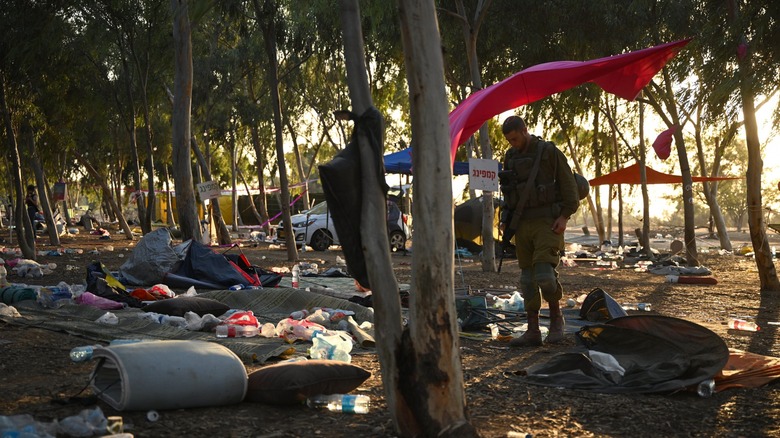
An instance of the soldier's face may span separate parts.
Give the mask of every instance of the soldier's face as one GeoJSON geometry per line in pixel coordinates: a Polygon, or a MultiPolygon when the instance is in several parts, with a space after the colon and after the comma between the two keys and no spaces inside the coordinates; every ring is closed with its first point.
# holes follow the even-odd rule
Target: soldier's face
{"type": "Polygon", "coordinates": [[[525,133],[521,130],[515,130],[508,133],[504,135],[506,139],[512,147],[522,150],[526,147],[526,137],[525,133]]]}

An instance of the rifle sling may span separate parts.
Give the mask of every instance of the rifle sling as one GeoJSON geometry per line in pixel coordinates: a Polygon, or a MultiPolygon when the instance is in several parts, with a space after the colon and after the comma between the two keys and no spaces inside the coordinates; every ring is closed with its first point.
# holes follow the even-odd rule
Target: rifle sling
{"type": "Polygon", "coordinates": [[[539,170],[542,152],[545,144],[541,141],[537,143],[537,152],[533,166],[525,187],[517,203],[511,220],[508,229],[513,230],[517,230],[517,226],[522,215],[531,187],[535,185],[535,179],[539,170]]]}

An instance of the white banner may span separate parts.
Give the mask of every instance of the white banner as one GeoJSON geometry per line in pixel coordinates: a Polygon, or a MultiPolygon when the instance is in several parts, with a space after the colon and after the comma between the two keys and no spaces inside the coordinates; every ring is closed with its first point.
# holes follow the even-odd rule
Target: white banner
{"type": "Polygon", "coordinates": [[[221,189],[218,183],[214,181],[209,181],[197,184],[198,192],[201,200],[211,199],[218,198],[221,193],[221,189]]]}
{"type": "Polygon", "coordinates": [[[498,172],[499,164],[497,160],[480,159],[472,158],[469,161],[469,183],[471,189],[496,192],[499,190],[498,172]]]}

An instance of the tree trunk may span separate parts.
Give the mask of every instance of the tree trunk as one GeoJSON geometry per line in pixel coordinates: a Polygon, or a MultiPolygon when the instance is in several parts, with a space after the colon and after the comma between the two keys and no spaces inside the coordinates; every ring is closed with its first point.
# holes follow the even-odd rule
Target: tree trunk
{"type": "MultiPolygon", "coordinates": [[[[721,248],[728,251],[732,251],[732,246],[728,236],[728,232],[722,212],[717,199],[718,182],[706,182],[702,182],[704,196],[710,210],[711,220],[711,226],[714,225],[717,230],[721,248]]],[[[717,176],[720,168],[720,161],[721,155],[717,151],[721,149],[717,144],[714,162],[711,171],[707,171],[707,167],[702,144],[700,124],[696,124],[695,138],[697,147],[697,156],[702,176],[717,176]]]]}
{"type": "Polygon", "coordinates": [[[21,162],[15,134],[13,127],[10,107],[8,105],[6,99],[4,75],[0,74],[0,108],[3,114],[3,122],[5,126],[6,134],[6,140],[8,144],[10,168],[9,172],[12,176],[15,199],[14,219],[16,235],[20,249],[24,258],[34,260],[36,260],[36,251],[34,233],[30,235],[32,228],[32,224],[26,211],[24,203],[24,192],[21,171],[21,162]]]}
{"type": "MultiPolygon", "coordinates": [[[[256,120],[252,120],[250,128],[250,136],[253,148],[255,152],[255,164],[258,180],[258,187],[260,192],[259,197],[259,212],[262,220],[260,222],[267,236],[270,236],[271,228],[267,222],[269,218],[267,207],[267,198],[265,190],[265,178],[264,173],[265,163],[264,150],[259,138],[256,120]]],[[[253,74],[251,70],[247,73],[248,77],[248,91],[252,102],[256,101],[252,78],[253,74]]]]}
{"type": "Polygon", "coordinates": [[[232,216],[232,229],[235,233],[239,231],[239,217],[238,206],[237,183],[237,149],[235,139],[235,126],[231,125],[229,136],[230,136],[229,142],[231,166],[231,194],[232,216]]]}
{"type": "Polygon", "coordinates": [[[191,134],[190,120],[191,114],[191,98],[193,77],[192,64],[192,50],[190,36],[190,24],[188,14],[188,0],[171,0],[174,19],[173,24],[173,34],[175,55],[174,101],[173,105],[172,126],[173,137],[172,146],[173,172],[177,209],[183,242],[190,239],[201,241],[202,235],[197,213],[195,196],[192,177],[190,148],[191,134]]]}
{"type": "MultiPolygon", "coordinates": [[[[210,201],[208,205],[210,213],[210,226],[215,227],[218,243],[221,245],[227,245],[232,243],[232,241],[229,230],[228,230],[221,211],[221,208],[218,201],[210,201]]],[[[200,149],[194,136],[191,139],[191,147],[195,154],[201,170],[206,181],[211,181],[212,178],[208,164],[200,149]]]]}
{"type": "Polygon", "coordinates": [[[121,228],[125,235],[127,240],[134,240],[133,234],[122,212],[113,196],[109,185],[105,177],[96,170],[89,161],[78,152],[74,151],[73,153],[78,162],[85,167],[89,174],[90,173],[101,188],[104,201],[108,203],[109,207],[113,210],[117,217],[121,228]]]}
{"type": "MultiPolygon", "coordinates": [[[[125,56],[122,56],[122,62],[125,73],[125,86],[128,99],[129,114],[126,127],[130,144],[130,148],[131,154],[134,186],[137,196],[135,197],[138,215],[138,219],[143,235],[147,234],[152,231],[151,227],[151,223],[147,220],[145,198],[142,193],[142,186],[140,164],[136,134],[135,108],[133,102],[132,86],[130,72],[125,56]]],[[[120,42],[119,47],[124,47],[120,42]]]]}
{"type": "Polygon", "coordinates": [[[258,0],[253,0],[254,7],[264,36],[266,52],[269,62],[267,73],[271,99],[272,103],[277,163],[279,171],[282,219],[285,233],[288,261],[295,262],[298,258],[296,243],[291,221],[289,185],[284,153],[282,130],[282,120],[278,78],[278,68],[275,25],[277,7],[275,1],[264,1],[265,10],[261,9],[258,0]]]}
{"type": "MultiPolygon", "coordinates": [[[[754,103],[754,94],[752,84],[750,79],[752,71],[749,48],[744,56],[737,56],[740,94],[745,124],[744,124],[748,154],[748,165],[746,178],[747,190],[747,206],[749,230],[759,277],[761,291],[780,291],[780,285],[770,248],[763,217],[763,210],[761,188],[761,179],[763,167],[754,103]]],[[[738,12],[736,3],[731,0],[730,4],[734,22],[738,12]]],[[[738,44],[748,47],[746,38],[743,33],[739,39],[738,44]]]]}
{"type": "Polygon", "coordinates": [[[640,158],[639,166],[643,206],[643,214],[642,233],[639,237],[641,246],[644,254],[652,260],[655,258],[650,245],[650,207],[649,194],[647,185],[646,164],[646,146],[644,140],[644,103],[639,101],[639,138],[640,142],[639,146],[640,158]]]}
{"type": "Polygon", "coordinates": [[[297,140],[297,136],[291,123],[288,118],[286,121],[286,125],[292,137],[293,151],[295,158],[295,164],[301,179],[301,181],[304,185],[304,188],[301,199],[303,204],[303,210],[307,210],[311,208],[308,189],[308,184],[305,172],[302,158],[297,140]]]}
{"type": "MultiPolygon", "coordinates": [[[[458,14],[462,24],[462,30],[466,47],[468,67],[475,92],[483,88],[477,52],[477,41],[480,28],[492,0],[488,0],[486,3],[480,2],[474,15],[475,19],[473,24],[469,21],[466,10],[462,0],[456,0],[458,14]]],[[[494,234],[495,209],[493,199],[493,191],[482,191],[482,215],[481,232],[483,247],[481,258],[483,272],[496,272],[497,268],[496,261],[494,234]]],[[[488,126],[486,122],[479,128],[479,137],[482,159],[491,160],[493,156],[488,134],[488,126]]]]}
{"type": "Polygon", "coordinates": [[[175,226],[176,224],[175,219],[172,208],[172,199],[170,183],[170,178],[169,167],[166,163],[164,166],[165,174],[165,181],[166,203],[166,223],[170,226],[175,226]]]}
{"type": "Polygon", "coordinates": [[[410,115],[413,138],[413,162],[415,167],[433,170],[415,175],[414,205],[416,241],[412,266],[412,300],[410,310],[412,324],[408,327],[412,343],[401,350],[409,355],[396,365],[400,367],[399,393],[390,400],[395,403],[396,419],[404,436],[448,436],[468,437],[477,435],[467,416],[463,377],[459,356],[459,343],[454,293],[453,252],[454,233],[452,201],[452,163],[449,150],[446,146],[449,142],[448,103],[445,91],[443,59],[434,2],[414,0],[399,0],[401,29],[410,100],[410,115]]]}
{"type": "MultiPolygon", "coordinates": [[[[589,196],[589,205],[592,212],[595,225],[599,239],[599,243],[606,240],[606,227],[604,223],[603,210],[601,200],[601,187],[595,188],[595,204],[589,196]]],[[[593,117],[593,130],[594,134],[592,144],[592,149],[594,153],[594,166],[596,170],[596,177],[601,176],[602,163],[601,158],[601,154],[594,151],[599,151],[600,117],[600,110],[596,106],[593,117]]]]}
{"type": "MultiPolygon", "coordinates": [[[[382,371],[382,379],[386,402],[397,431],[404,436],[419,436],[422,428],[415,417],[407,394],[403,391],[404,378],[411,378],[413,357],[406,358],[402,351],[413,349],[408,342],[404,345],[400,298],[397,284],[389,259],[389,244],[385,235],[379,240],[374,234],[386,231],[386,221],[380,214],[386,210],[386,203],[382,202],[382,195],[376,179],[370,180],[369,176],[376,178],[375,170],[368,164],[372,158],[363,138],[359,137],[361,161],[362,199],[361,225],[373,219],[373,226],[361,228],[361,236],[376,310],[375,319],[377,338],[377,349],[382,371]],[[404,369],[404,364],[410,368],[404,369]]],[[[340,0],[340,14],[343,37],[347,77],[353,112],[360,114],[372,106],[363,51],[363,43],[358,0],[340,0]]],[[[428,388],[417,388],[426,393],[428,388]]],[[[410,350],[409,355],[415,354],[410,350]]]]}
{"type": "Polygon", "coordinates": [[[30,155],[30,162],[36,181],[41,209],[43,211],[47,227],[47,232],[52,246],[60,246],[60,241],[59,234],[54,219],[46,188],[47,184],[41,164],[36,151],[34,133],[30,130],[28,141],[28,151],[30,155]]]}
{"type": "Polygon", "coordinates": [[[251,193],[251,190],[246,179],[243,174],[243,172],[239,169],[237,169],[238,176],[241,180],[248,195],[248,200],[250,207],[250,209],[253,215],[258,222],[258,223],[262,224],[263,222],[262,216],[260,214],[257,209],[251,193]]]}

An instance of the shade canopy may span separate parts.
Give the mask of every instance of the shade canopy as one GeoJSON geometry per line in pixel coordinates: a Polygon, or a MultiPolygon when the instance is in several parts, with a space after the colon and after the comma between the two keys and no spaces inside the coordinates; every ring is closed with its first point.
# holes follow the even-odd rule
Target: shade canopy
{"type": "MultiPolygon", "coordinates": [[[[632,165],[602,176],[589,180],[590,186],[595,186],[607,184],[641,184],[640,166],[636,163],[632,165]]],[[[683,182],[682,177],[683,176],[663,173],[646,166],[647,184],[678,184],[683,182]]],[[[693,182],[704,182],[741,179],[741,177],[706,177],[692,176],[693,182]]]]}
{"type": "MultiPolygon", "coordinates": [[[[386,173],[412,174],[412,148],[410,147],[400,151],[384,155],[383,159],[386,173]]],[[[469,173],[469,166],[467,162],[453,162],[453,175],[464,175],[469,173]]]]}
{"type": "Polygon", "coordinates": [[[453,162],[458,146],[468,140],[484,122],[499,114],[536,101],[587,82],[593,82],[607,92],[632,101],[659,70],[691,40],[687,39],[623,54],[587,61],[560,61],[540,64],[521,71],[495,84],[473,93],[461,102],[449,115],[451,152],[453,162]]]}

